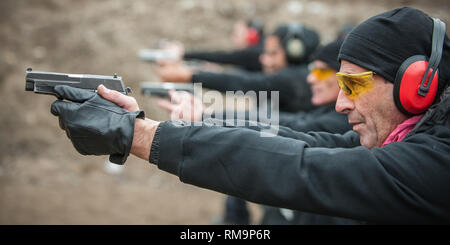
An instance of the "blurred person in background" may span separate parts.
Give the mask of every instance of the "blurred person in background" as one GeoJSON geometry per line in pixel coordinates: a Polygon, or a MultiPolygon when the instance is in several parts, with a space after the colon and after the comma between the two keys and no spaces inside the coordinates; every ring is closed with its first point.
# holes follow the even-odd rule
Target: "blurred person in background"
{"type": "Polygon", "coordinates": [[[247,20],[249,21],[239,20],[234,25],[231,41],[234,43],[235,50],[225,51],[186,51],[183,45],[178,42],[171,42],[164,45],[165,49],[173,51],[180,59],[189,60],[199,60],[228,65],[233,65],[239,68],[250,71],[261,71],[262,69],[259,57],[263,50],[264,38],[264,24],[260,19],[247,20]]]}
{"type": "Polygon", "coordinates": [[[229,91],[253,91],[257,93],[260,91],[279,91],[279,105],[280,111],[292,112],[312,110],[314,107],[311,103],[311,91],[306,81],[308,73],[307,65],[311,60],[311,56],[319,44],[319,36],[317,32],[297,22],[278,26],[275,31],[266,37],[264,43],[264,50],[260,57],[260,61],[263,67],[263,72],[242,72],[228,73],[196,72],[178,62],[160,62],[160,66],[156,70],[161,79],[166,82],[196,83],[197,82],[201,83],[204,88],[214,89],[222,92],[229,91]]]}

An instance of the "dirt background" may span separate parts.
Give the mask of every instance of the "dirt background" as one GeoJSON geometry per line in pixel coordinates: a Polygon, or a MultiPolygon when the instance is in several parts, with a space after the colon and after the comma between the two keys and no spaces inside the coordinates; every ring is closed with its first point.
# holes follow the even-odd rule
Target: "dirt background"
{"type": "MultiPolygon", "coordinates": [[[[358,22],[383,11],[405,5],[416,7],[450,24],[450,2],[445,0],[421,1],[365,1],[343,0],[316,1],[258,0],[154,0],[150,1],[140,0],[127,1],[111,0],[98,1],[76,0],[1,0],[0,6],[0,224],[210,224],[212,217],[222,214],[224,195],[181,183],[178,178],[157,170],[156,167],[131,156],[120,173],[109,173],[105,167],[106,157],[84,157],[76,152],[62,130],[58,126],[57,119],[50,114],[49,107],[54,98],[23,91],[26,67],[46,71],[110,75],[116,73],[122,76],[126,84],[137,91],[141,81],[157,81],[151,65],[138,60],[137,53],[139,49],[148,48],[158,39],[164,38],[180,40],[190,49],[231,49],[230,36],[232,25],[237,19],[259,17],[265,21],[267,30],[284,21],[298,20],[317,29],[321,33],[322,42],[332,41],[341,26],[349,22],[358,22]]],[[[167,113],[154,108],[154,99],[141,97],[139,93],[135,93],[136,99],[149,117],[159,120],[169,119],[167,113]]],[[[251,204],[255,223],[262,213],[256,204],[251,204]]]]}

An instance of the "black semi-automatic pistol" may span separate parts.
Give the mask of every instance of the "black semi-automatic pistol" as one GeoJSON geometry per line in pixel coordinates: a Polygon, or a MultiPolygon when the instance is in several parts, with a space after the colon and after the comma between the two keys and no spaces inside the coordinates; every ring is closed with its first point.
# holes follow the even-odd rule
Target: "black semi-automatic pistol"
{"type": "Polygon", "coordinates": [[[131,92],[131,88],[125,87],[121,77],[116,75],[111,76],[80,74],[71,74],[50,72],[38,71],[34,71],[29,67],[26,72],[26,80],[25,91],[33,91],[36,93],[54,95],[58,97],[54,90],[55,85],[67,85],[72,87],[84,89],[96,92],[98,85],[103,84],[107,89],[115,90],[126,95],[131,92]]]}

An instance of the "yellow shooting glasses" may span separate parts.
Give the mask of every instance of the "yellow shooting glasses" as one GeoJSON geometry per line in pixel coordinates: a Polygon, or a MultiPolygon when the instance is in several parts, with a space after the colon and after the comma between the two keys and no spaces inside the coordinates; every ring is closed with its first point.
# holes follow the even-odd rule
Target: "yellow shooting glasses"
{"type": "Polygon", "coordinates": [[[337,73],[336,72],[334,69],[328,68],[313,68],[309,71],[319,80],[324,80],[333,75],[337,73]]]}
{"type": "Polygon", "coordinates": [[[373,76],[375,73],[371,71],[366,72],[355,74],[347,74],[338,72],[336,75],[338,82],[339,87],[341,88],[348,98],[353,99],[357,98],[361,94],[370,90],[374,87],[374,81],[373,76]]]}

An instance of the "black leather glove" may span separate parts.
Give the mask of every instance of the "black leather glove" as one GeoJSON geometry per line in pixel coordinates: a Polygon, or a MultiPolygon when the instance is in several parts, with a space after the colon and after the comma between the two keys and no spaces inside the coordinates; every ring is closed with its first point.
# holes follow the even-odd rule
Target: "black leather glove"
{"type": "Polygon", "coordinates": [[[110,155],[110,161],[117,164],[124,164],[130,152],[134,131],[135,118],[145,118],[144,111],[130,112],[118,106],[114,103],[104,99],[101,96],[94,92],[62,85],[54,88],[59,97],[73,102],[68,102],[60,100],[55,101],[51,106],[51,113],[59,117],[60,127],[64,130],[78,152],[84,155],[110,155]]]}

